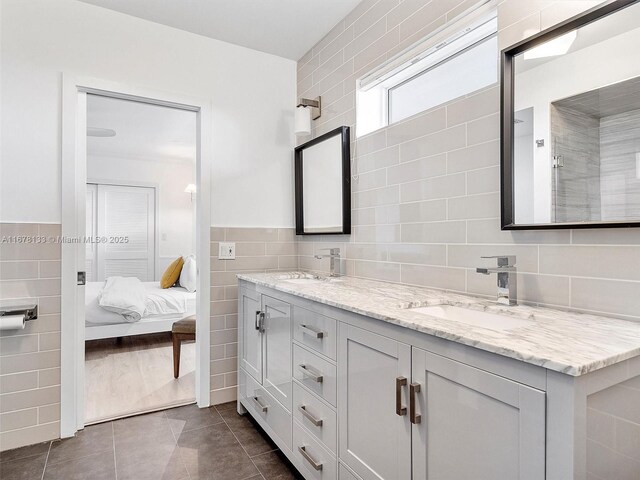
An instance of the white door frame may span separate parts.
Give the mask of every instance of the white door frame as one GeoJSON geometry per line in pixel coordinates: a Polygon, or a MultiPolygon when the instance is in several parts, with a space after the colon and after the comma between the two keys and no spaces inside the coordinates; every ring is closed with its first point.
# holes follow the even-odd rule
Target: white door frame
{"type": "MultiPolygon", "coordinates": [[[[62,236],[66,239],[74,239],[84,235],[85,228],[86,164],[86,95],[90,93],[188,110],[197,113],[196,164],[196,254],[198,270],[197,287],[196,361],[196,400],[199,407],[210,406],[210,245],[210,176],[213,151],[212,146],[212,105],[210,100],[205,100],[91,78],[62,74],[62,236]]],[[[61,437],[71,437],[84,426],[84,288],[76,286],[77,272],[85,269],[85,265],[78,265],[78,248],[84,248],[84,243],[63,242],[62,247],[61,299],[61,437]]]]}

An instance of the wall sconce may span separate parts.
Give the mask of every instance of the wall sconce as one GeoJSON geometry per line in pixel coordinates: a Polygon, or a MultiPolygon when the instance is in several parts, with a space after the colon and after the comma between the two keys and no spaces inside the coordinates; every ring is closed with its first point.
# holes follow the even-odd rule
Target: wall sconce
{"type": "Polygon", "coordinates": [[[194,194],[196,193],[197,189],[195,184],[188,184],[184,191],[185,193],[189,193],[191,198],[191,202],[193,202],[194,198],[194,194]]]}
{"type": "Polygon", "coordinates": [[[301,98],[299,104],[297,105],[295,119],[295,134],[299,136],[309,135],[311,132],[311,120],[315,120],[321,116],[321,97],[319,96],[315,99],[311,99],[301,98]]]}

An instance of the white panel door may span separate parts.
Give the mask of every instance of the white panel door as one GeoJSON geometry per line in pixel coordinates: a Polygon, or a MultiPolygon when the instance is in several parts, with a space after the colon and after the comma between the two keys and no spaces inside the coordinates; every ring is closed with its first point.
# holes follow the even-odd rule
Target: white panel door
{"type": "Polygon", "coordinates": [[[111,185],[98,185],[97,234],[105,240],[97,244],[98,254],[97,280],[103,280],[111,276],[137,277],[142,281],[153,281],[155,277],[155,189],[147,187],[111,185]]]}
{"type": "Polygon", "coordinates": [[[415,394],[416,415],[420,415],[420,423],[413,425],[413,480],[459,480],[463,479],[486,480],[544,480],[545,473],[545,393],[478,369],[414,347],[412,356],[413,382],[420,385],[420,391],[415,394]]]}
{"type": "Polygon", "coordinates": [[[263,294],[262,301],[264,315],[263,366],[263,386],[290,412],[292,407],[292,381],[291,338],[292,332],[291,308],[289,304],[263,294]]]}
{"type": "Polygon", "coordinates": [[[339,444],[340,459],[364,480],[411,480],[411,429],[407,409],[408,383],[411,377],[411,347],[403,343],[342,323],[339,327],[338,390],[339,444]]]}
{"type": "Polygon", "coordinates": [[[263,372],[262,335],[263,324],[260,323],[261,305],[260,293],[242,288],[238,291],[239,299],[239,314],[240,360],[240,364],[243,369],[261,385],[263,372]]]}
{"type": "Polygon", "coordinates": [[[94,240],[97,235],[97,184],[87,184],[86,197],[86,225],[85,236],[92,240],[86,243],[85,265],[87,282],[96,281],[97,269],[97,246],[94,240]]]}

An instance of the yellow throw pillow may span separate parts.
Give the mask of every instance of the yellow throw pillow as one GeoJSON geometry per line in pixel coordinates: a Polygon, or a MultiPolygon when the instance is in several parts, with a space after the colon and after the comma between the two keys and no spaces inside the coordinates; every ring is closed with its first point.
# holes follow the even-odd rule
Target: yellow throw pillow
{"type": "Polygon", "coordinates": [[[160,283],[161,288],[166,289],[172,287],[178,281],[184,262],[183,258],[179,257],[168,266],[161,278],[160,283]]]}

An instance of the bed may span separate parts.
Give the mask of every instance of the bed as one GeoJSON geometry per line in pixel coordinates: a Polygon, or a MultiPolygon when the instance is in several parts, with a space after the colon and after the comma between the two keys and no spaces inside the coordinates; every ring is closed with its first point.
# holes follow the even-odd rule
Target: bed
{"type": "Polygon", "coordinates": [[[98,294],[104,286],[104,282],[87,282],[85,290],[85,340],[92,340],[171,331],[171,327],[174,322],[195,315],[196,311],[196,292],[192,293],[181,287],[174,287],[167,289],[160,288],[159,282],[142,282],[150,298],[149,311],[154,313],[144,316],[136,322],[129,322],[121,315],[104,309],[98,303],[98,294]],[[184,304],[184,313],[162,314],[162,305],[164,301],[184,304]]]}

